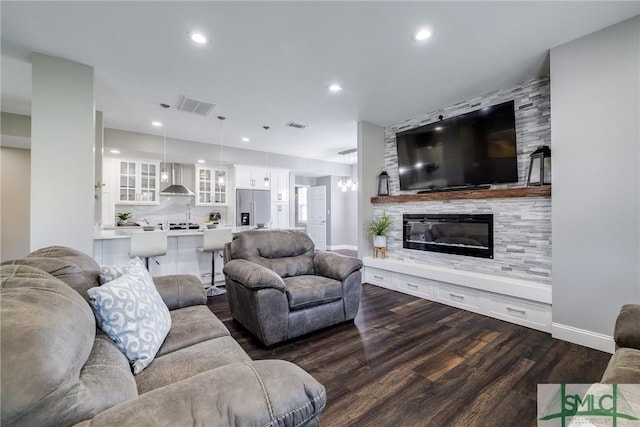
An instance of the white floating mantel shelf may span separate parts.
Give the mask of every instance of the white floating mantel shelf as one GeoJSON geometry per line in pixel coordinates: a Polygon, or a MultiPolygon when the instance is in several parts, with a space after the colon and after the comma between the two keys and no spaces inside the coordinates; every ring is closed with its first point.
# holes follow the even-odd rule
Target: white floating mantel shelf
{"type": "Polygon", "coordinates": [[[379,196],[371,197],[371,203],[398,203],[417,202],[472,199],[492,199],[526,197],[551,197],[551,186],[512,187],[491,189],[450,191],[446,191],[429,193],[413,194],[406,194],[387,196],[379,196]]]}

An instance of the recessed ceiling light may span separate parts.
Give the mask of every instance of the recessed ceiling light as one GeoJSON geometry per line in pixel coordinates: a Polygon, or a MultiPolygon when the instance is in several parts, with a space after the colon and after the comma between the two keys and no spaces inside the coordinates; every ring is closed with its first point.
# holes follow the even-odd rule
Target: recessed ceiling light
{"type": "Polygon", "coordinates": [[[428,30],[427,29],[423,29],[416,32],[413,37],[415,41],[423,41],[431,37],[432,33],[428,30]]]}
{"type": "Polygon", "coordinates": [[[109,153],[116,154],[120,154],[120,151],[118,150],[113,149],[109,151],[111,152],[109,153]]]}
{"type": "Polygon", "coordinates": [[[151,124],[156,127],[161,127],[162,125],[162,123],[157,121],[153,121],[151,124]]]}
{"type": "Polygon", "coordinates": [[[329,91],[334,92],[340,92],[342,89],[342,87],[338,84],[335,83],[328,86],[329,91]]]}
{"type": "Polygon", "coordinates": [[[205,160],[199,159],[201,160],[197,160],[198,163],[205,163],[205,160]]]}
{"type": "Polygon", "coordinates": [[[242,137],[242,142],[250,142],[250,138],[246,137],[242,137]]]}
{"type": "Polygon", "coordinates": [[[195,31],[191,32],[190,31],[187,35],[192,41],[198,44],[206,44],[209,42],[209,38],[203,33],[195,31]]]}

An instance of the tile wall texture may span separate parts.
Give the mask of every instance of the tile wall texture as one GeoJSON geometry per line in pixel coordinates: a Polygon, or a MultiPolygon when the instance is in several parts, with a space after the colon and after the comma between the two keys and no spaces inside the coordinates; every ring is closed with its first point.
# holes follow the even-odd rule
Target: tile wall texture
{"type": "MultiPolygon", "coordinates": [[[[419,262],[500,276],[511,277],[551,284],[551,198],[515,198],[509,199],[464,200],[386,204],[374,205],[374,215],[379,216],[385,211],[392,216],[394,223],[390,237],[387,242],[387,254],[393,258],[412,259],[419,262]],[[406,249],[402,248],[402,213],[464,213],[468,214],[489,213],[494,214],[494,259],[487,259],[406,249]]],[[[415,193],[411,191],[400,191],[399,186],[395,133],[437,121],[439,116],[451,117],[503,102],[515,100],[515,109],[519,183],[497,185],[494,187],[526,186],[530,154],[540,145],[551,145],[550,122],[550,90],[549,79],[545,77],[527,81],[512,88],[499,90],[389,126],[385,128],[385,165],[390,178],[391,195],[415,193]]]]}

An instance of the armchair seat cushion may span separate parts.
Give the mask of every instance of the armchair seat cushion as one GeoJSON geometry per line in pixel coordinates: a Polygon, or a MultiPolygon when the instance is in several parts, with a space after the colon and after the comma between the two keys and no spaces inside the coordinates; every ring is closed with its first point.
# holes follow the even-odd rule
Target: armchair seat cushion
{"type": "Polygon", "coordinates": [[[320,276],[308,275],[300,275],[302,276],[288,277],[283,279],[284,282],[290,310],[297,310],[327,303],[341,299],[343,297],[342,286],[342,282],[333,279],[320,276]]]}

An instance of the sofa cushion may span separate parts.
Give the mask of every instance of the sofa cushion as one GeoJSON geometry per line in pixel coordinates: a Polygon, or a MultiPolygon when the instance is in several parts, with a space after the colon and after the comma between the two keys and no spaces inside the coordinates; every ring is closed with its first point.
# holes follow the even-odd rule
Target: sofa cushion
{"type": "Polygon", "coordinates": [[[337,300],[342,298],[342,282],[321,276],[307,275],[290,277],[284,279],[286,292],[290,309],[294,310],[311,307],[337,300]]]}
{"type": "Polygon", "coordinates": [[[171,328],[164,342],[155,356],[158,357],[198,343],[223,336],[228,336],[229,332],[222,322],[212,314],[208,307],[204,305],[198,305],[174,310],[170,311],[171,321],[171,328]]]}
{"type": "Polygon", "coordinates": [[[201,281],[196,276],[189,274],[177,274],[175,275],[155,276],[153,279],[155,286],[169,310],[186,307],[194,305],[205,305],[207,302],[207,296],[201,281]]]}
{"type": "Polygon", "coordinates": [[[168,333],[171,327],[171,318],[167,307],[158,293],[151,277],[146,269],[140,265],[136,265],[128,269],[128,273],[102,286],[89,289],[88,293],[100,328],[111,338],[127,357],[132,365],[134,374],[141,372],[153,359],[168,333]]]}
{"type": "Polygon", "coordinates": [[[0,266],[1,306],[0,334],[2,351],[1,364],[1,425],[36,425],[41,426],[70,425],[93,416],[105,397],[101,391],[85,386],[80,378],[80,373],[93,347],[96,330],[94,316],[88,304],[79,294],[61,281],[46,273],[29,266],[17,265],[0,266]]]}
{"type": "Polygon", "coordinates": [[[629,348],[619,348],[614,354],[610,360],[601,382],[612,384],[640,384],[640,350],[629,348]]]}
{"type": "Polygon", "coordinates": [[[315,251],[313,241],[304,231],[298,230],[247,230],[236,234],[228,247],[230,259],[244,259],[261,265],[275,272],[282,278],[308,274],[314,274],[313,256],[315,251]]]}
{"type": "Polygon", "coordinates": [[[141,394],[189,378],[206,371],[237,362],[250,362],[250,358],[233,338],[229,336],[224,336],[196,344],[158,357],[143,371],[135,377],[140,395],[141,394]]]}
{"type": "Polygon", "coordinates": [[[262,360],[253,362],[235,363],[199,374],[185,381],[180,381],[144,394],[133,401],[126,402],[100,414],[92,420],[84,422],[75,427],[101,427],[124,426],[150,427],[165,426],[206,426],[319,427],[317,417],[327,404],[325,388],[306,372],[294,364],[281,360],[262,360]]]}
{"type": "Polygon", "coordinates": [[[89,300],[86,291],[90,288],[99,285],[99,266],[92,258],[83,253],[73,249],[59,246],[52,246],[34,251],[26,257],[16,260],[6,262],[3,264],[13,264],[28,265],[44,271],[59,279],[68,285],[81,295],[85,300],[89,300]]]}

